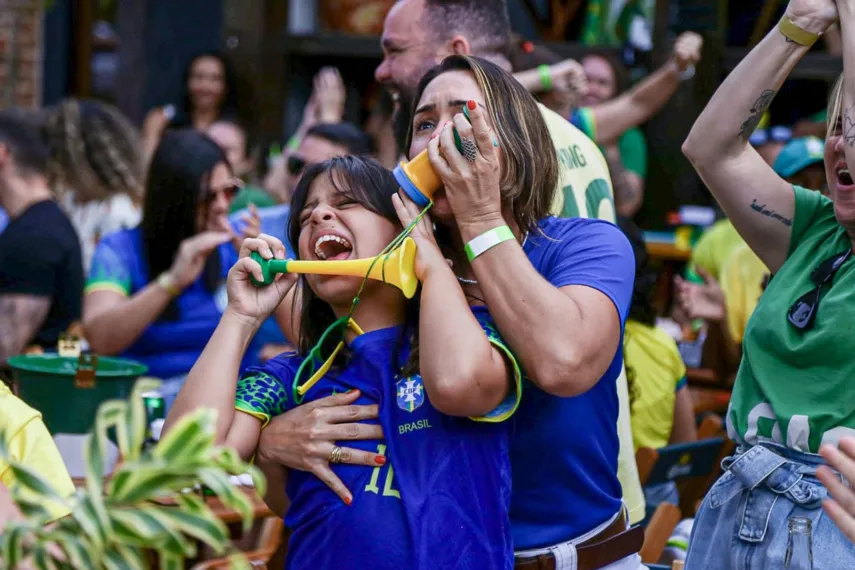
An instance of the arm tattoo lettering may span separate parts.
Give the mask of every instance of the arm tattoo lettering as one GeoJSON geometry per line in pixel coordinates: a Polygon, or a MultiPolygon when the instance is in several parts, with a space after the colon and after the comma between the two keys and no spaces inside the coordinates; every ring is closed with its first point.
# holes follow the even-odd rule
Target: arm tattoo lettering
{"type": "Polygon", "coordinates": [[[754,103],[751,108],[749,117],[743,123],[740,130],[740,136],[746,142],[748,141],[760,123],[764,114],[771,104],[777,93],[776,91],[766,89],[754,103]]]}
{"type": "Polygon", "coordinates": [[[845,110],[843,117],[842,133],[846,144],[851,147],[855,147],[855,104],[853,106],[845,110]]]}
{"type": "Polygon", "coordinates": [[[4,361],[10,357],[22,353],[24,349],[33,339],[47,316],[50,306],[50,298],[23,294],[0,295],[0,361],[4,361]]]}
{"type": "Polygon", "coordinates": [[[765,204],[758,204],[755,198],[750,205],[750,208],[756,212],[779,222],[788,227],[792,226],[792,218],[785,217],[779,214],[775,211],[767,208],[765,204]]]}

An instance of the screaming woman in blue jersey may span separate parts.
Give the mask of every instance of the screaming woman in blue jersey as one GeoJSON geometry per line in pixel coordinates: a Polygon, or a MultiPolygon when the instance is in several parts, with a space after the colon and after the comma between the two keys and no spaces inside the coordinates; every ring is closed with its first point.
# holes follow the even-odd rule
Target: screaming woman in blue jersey
{"type": "MultiPolygon", "coordinates": [[[[220,324],[188,378],[167,421],[166,430],[182,415],[202,405],[218,410],[218,441],[235,448],[246,460],[254,455],[261,431],[271,417],[335,393],[359,391],[358,404],[377,404],[384,440],[347,443],[375,455],[376,469],[338,463],[342,448],[332,447],[329,466],[353,494],[343,500],[312,472],[288,472],[287,493],[291,502],[285,520],[292,533],[288,547],[287,568],[400,570],[441,568],[509,570],[514,566],[509,514],[511,487],[507,420],[518,405],[521,386],[520,368],[497,333],[485,308],[467,295],[434,240],[431,223],[425,217],[411,234],[418,246],[416,274],[422,284],[418,296],[409,302],[397,288],[369,279],[353,315],[353,325],[341,327],[323,343],[318,363],[324,362],[343,338],[343,345],[331,368],[302,395],[297,390],[312,374],[296,374],[329,325],[348,314],[363,279],[359,277],[279,275],[270,287],[254,288],[249,277],[261,278],[261,267],[248,256],[255,250],[265,258],[284,258],[284,245],[269,236],[246,240],[227,281],[229,302],[220,324]],[[242,356],[257,329],[298,282],[294,308],[300,331],[299,352],[281,354],[262,367],[239,371],[242,356]]],[[[342,156],[307,168],[293,197],[289,236],[303,260],[357,259],[377,256],[402,230],[396,211],[403,214],[414,205],[403,202],[392,174],[370,159],[342,156]]]]}

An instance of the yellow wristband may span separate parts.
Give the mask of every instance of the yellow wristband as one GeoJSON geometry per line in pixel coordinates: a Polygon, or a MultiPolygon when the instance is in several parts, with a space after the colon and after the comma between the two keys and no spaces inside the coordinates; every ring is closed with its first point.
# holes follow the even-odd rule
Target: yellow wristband
{"type": "Polygon", "coordinates": [[[171,277],[168,273],[164,272],[158,277],[157,281],[157,285],[164,289],[170,296],[175,297],[179,296],[182,292],[180,288],[175,285],[171,277]]]}
{"type": "Polygon", "coordinates": [[[806,47],[810,47],[820,38],[820,34],[816,34],[803,29],[785,15],[779,22],[778,27],[779,31],[787,38],[795,43],[806,47]]]}

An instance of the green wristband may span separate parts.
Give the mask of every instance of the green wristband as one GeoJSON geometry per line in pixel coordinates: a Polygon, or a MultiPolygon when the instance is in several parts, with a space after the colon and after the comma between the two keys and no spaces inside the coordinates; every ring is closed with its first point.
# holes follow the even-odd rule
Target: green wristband
{"type": "Polygon", "coordinates": [[[552,79],[549,65],[543,64],[537,67],[540,79],[541,85],[544,91],[551,91],[553,87],[552,79]]]}
{"type": "Polygon", "coordinates": [[[505,225],[487,231],[469,241],[465,246],[465,250],[467,257],[470,262],[491,248],[503,242],[516,239],[513,233],[509,227],[505,225]]]}

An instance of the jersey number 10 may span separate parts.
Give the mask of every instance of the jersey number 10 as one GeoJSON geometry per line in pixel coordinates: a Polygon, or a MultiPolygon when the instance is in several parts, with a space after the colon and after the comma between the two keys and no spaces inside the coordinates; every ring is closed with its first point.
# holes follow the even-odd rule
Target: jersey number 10
{"type": "MultiPolygon", "coordinates": [[[[400,499],[400,495],[399,491],[393,488],[394,474],[394,469],[388,461],[385,466],[379,466],[374,468],[370,481],[364,490],[376,494],[380,494],[380,490],[378,486],[378,482],[381,469],[387,469],[385,479],[382,491],[382,496],[394,497],[400,499]]],[[[379,443],[377,453],[385,458],[386,445],[380,444],[379,443]]]]}

